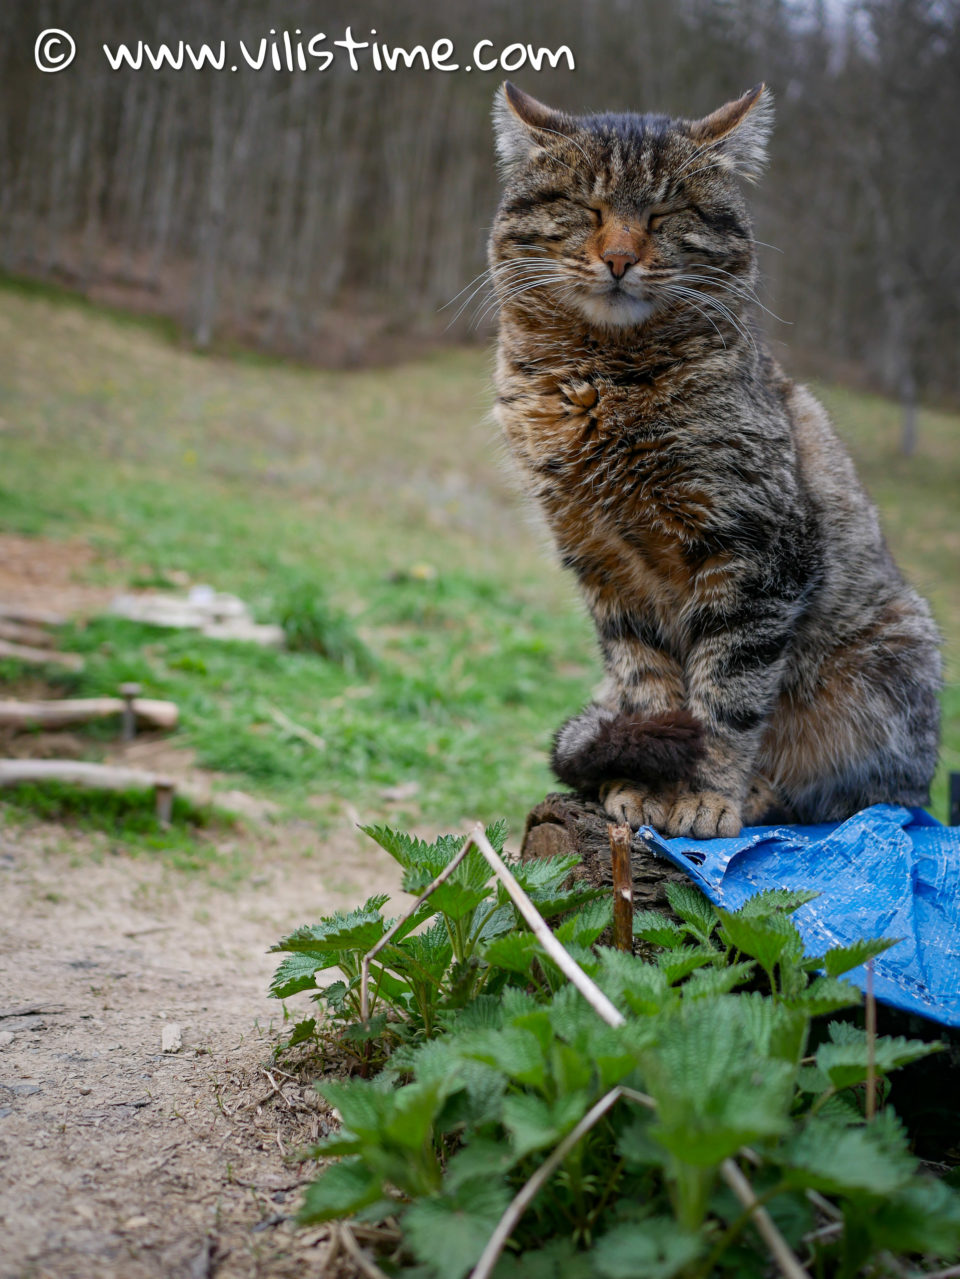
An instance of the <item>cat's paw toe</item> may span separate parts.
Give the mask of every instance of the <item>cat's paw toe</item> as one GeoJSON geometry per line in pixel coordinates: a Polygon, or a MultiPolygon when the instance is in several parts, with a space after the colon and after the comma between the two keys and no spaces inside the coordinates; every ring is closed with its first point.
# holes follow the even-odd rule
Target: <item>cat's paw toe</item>
{"type": "Polygon", "coordinates": [[[643,790],[628,782],[613,782],[607,784],[602,795],[602,804],[608,816],[620,823],[628,824],[634,831],[645,824],[663,830],[670,807],[669,801],[663,797],[643,790]]]}
{"type": "Polygon", "coordinates": [[[739,807],[730,798],[719,793],[706,791],[682,796],[673,806],[666,820],[666,833],[671,836],[682,836],[698,838],[733,837],[739,834],[742,825],[739,807]]]}

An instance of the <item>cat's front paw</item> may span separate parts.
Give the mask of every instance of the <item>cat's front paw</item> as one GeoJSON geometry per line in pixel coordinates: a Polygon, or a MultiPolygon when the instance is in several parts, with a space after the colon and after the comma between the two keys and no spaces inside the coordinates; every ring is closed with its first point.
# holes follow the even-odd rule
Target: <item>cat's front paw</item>
{"type": "Polygon", "coordinates": [[[734,837],[740,833],[742,822],[740,806],[734,799],[717,792],[702,791],[682,795],[677,799],[667,817],[664,829],[667,836],[682,836],[699,838],[734,837]]]}
{"type": "Polygon", "coordinates": [[[647,824],[663,832],[672,804],[673,796],[650,792],[627,781],[612,781],[605,784],[601,790],[601,801],[605,811],[615,822],[628,824],[634,830],[647,824]]]}

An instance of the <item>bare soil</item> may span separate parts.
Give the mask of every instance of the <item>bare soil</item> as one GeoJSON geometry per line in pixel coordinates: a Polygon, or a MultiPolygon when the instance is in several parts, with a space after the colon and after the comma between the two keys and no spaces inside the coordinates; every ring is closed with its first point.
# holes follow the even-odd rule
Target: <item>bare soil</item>
{"type": "Polygon", "coordinates": [[[283,1011],[266,993],[276,959],[265,951],[286,930],[397,884],[396,865],[347,827],[320,842],[315,829],[255,823],[240,836],[254,869],[237,885],[219,885],[208,876],[174,871],[145,855],[133,857],[104,839],[47,823],[5,824],[0,808],[0,1275],[5,1279],[188,1279],[357,1274],[341,1236],[326,1229],[296,1230],[291,1217],[312,1168],[297,1153],[325,1132],[331,1119],[306,1078],[276,1068],[273,1059],[283,1011]],[[163,1029],[178,1024],[183,1046],[177,1053],[161,1052],[163,1029]]]}
{"type": "Polygon", "coordinates": [[[60,541],[14,534],[0,534],[0,603],[56,613],[66,616],[83,615],[104,608],[116,593],[116,587],[90,583],[90,572],[100,561],[88,542],[78,539],[60,541]]]}

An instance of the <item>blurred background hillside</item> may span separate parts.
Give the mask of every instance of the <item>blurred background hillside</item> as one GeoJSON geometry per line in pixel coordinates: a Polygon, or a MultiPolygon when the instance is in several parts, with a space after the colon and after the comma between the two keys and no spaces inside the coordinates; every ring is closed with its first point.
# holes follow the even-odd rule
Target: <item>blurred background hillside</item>
{"type": "Polygon", "coordinates": [[[960,244],[956,230],[960,198],[960,4],[955,0],[585,0],[467,2],[296,0],[167,0],[162,6],[142,0],[47,0],[0,6],[0,263],[5,271],[59,282],[97,298],[172,317],[202,346],[232,340],[330,366],[377,363],[434,339],[469,339],[469,313],[448,330],[455,308],[441,310],[483,267],[485,231],[497,198],[489,120],[491,96],[504,70],[376,72],[365,52],[355,73],[342,50],[329,70],[251,70],[113,70],[100,46],[226,43],[229,65],[241,39],[255,53],[261,40],[324,32],[328,50],[350,24],[355,38],[411,48],[451,37],[461,69],[482,37],[488,59],[515,43],[570,49],[576,68],[510,71],[521,86],[568,110],[615,108],[702,114],[761,79],[775,90],[778,120],[771,170],[754,199],[762,249],[768,304],[788,325],[770,319],[771,335],[799,369],[872,384],[905,402],[960,397],[960,244]],[[77,40],[76,61],[61,74],[37,74],[33,43],[43,27],[63,27],[77,40]]]}
{"type": "MultiPolygon", "coordinates": [[[[505,75],[556,106],[705,113],[763,78],[776,94],[778,121],[769,173],[754,194],[771,340],[789,369],[815,379],[880,509],[893,551],[932,603],[946,638],[945,744],[933,811],[944,817],[946,770],[960,767],[960,502],[960,140],[960,0],[585,0],[464,2],[265,0],[18,0],[0,8],[0,598],[23,593],[76,619],[62,637],[87,663],[78,675],[0,661],[5,696],[112,695],[124,680],[179,703],[182,722],[162,769],[197,767],[316,823],[346,802],[366,815],[434,822],[507,815],[514,825],[551,784],[545,758],[554,727],[589,696],[599,674],[592,629],[514,493],[488,424],[491,315],[476,323],[483,294],[456,321],[457,297],[483,269],[485,239],[497,198],[490,124],[491,97],[505,75]],[[288,652],[164,632],[108,615],[116,591],[185,590],[200,583],[239,593],[259,619],[286,627],[288,652]],[[324,32],[326,50],[351,26],[354,37],[412,50],[449,37],[460,71],[376,70],[365,50],[354,73],[342,48],[329,70],[273,70],[271,49],[324,32]],[[179,48],[226,45],[226,70],[112,65],[102,49],[179,48]],[[57,74],[34,65],[38,33],[53,26],[73,35],[76,59],[57,74]],[[576,69],[516,67],[517,45],[570,51],[576,69]],[[513,45],[506,69],[465,71],[479,40],[489,61],[513,45]],[[265,67],[238,66],[240,41],[265,67]]],[[[111,740],[89,732],[64,738],[19,737],[5,752],[117,759],[111,740]]]]}

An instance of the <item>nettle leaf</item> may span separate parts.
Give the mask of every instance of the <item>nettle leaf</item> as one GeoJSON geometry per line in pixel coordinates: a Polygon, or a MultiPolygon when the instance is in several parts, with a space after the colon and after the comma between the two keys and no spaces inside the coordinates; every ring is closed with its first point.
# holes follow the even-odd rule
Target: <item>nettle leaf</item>
{"type": "Polygon", "coordinates": [[[613,914],[613,901],[608,893],[601,898],[597,898],[580,909],[556,928],[555,935],[562,944],[572,943],[583,946],[591,946],[611,923],[613,914]]]}
{"type": "Polygon", "coordinates": [[[902,939],[888,939],[880,938],[871,940],[864,939],[845,947],[837,947],[827,951],[823,959],[823,965],[828,976],[835,977],[858,967],[897,944],[902,939]]]}
{"type": "Polygon", "coordinates": [[[389,962],[391,967],[403,973],[409,978],[426,979],[435,985],[439,984],[452,959],[452,948],[446,927],[442,919],[438,919],[432,926],[419,933],[407,937],[399,943],[392,942],[379,956],[383,962],[389,962]]]}
{"type": "Polygon", "coordinates": [[[502,1140],[475,1138],[456,1152],[448,1161],[445,1172],[444,1187],[454,1192],[464,1183],[480,1179],[499,1179],[514,1165],[515,1156],[502,1140]]]}
{"type": "Polygon", "coordinates": [[[768,918],[782,912],[790,914],[820,895],[818,891],[782,889],[768,889],[756,894],[747,900],[739,909],[736,914],[742,917],[759,917],[768,918]]]}
{"type": "Polygon", "coordinates": [[[573,869],[580,864],[581,858],[576,853],[549,857],[533,858],[520,863],[510,862],[510,868],[516,879],[528,894],[537,891],[556,891],[567,879],[573,869]]]}
{"type": "Polygon", "coordinates": [[[396,1104],[396,1093],[379,1088],[370,1081],[354,1079],[343,1081],[326,1081],[317,1085],[317,1090],[331,1106],[339,1112],[344,1127],[352,1134],[369,1139],[377,1137],[392,1114],[396,1104]]]}
{"type": "Polygon", "coordinates": [[[565,891],[531,891],[529,895],[543,919],[550,919],[598,899],[609,899],[609,888],[601,886],[597,887],[578,886],[565,891]]]}
{"type": "Polygon", "coordinates": [[[875,1249],[886,1249],[898,1255],[917,1253],[953,1261],[960,1250],[960,1196],[940,1179],[929,1177],[915,1177],[909,1183],[883,1200],[882,1211],[878,1212],[871,1206],[864,1206],[864,1224],[875,1249]]]}
{"type": "Polygon", "coordinates": [[[438,1019],[445,1029],[457,1032],[478,1029],[499,1028],[504,1022],[502,1002],[499,998],[486,994],[482,994],[475,997],[461,1008],[443,1009],[438,1015],[438,1019]]]}
{"type": "Polygon", "coordinates": [[[482,927],[475,935],[480,942],[487,942],[516,929],[516,912],[512,904],[501,906],[492,912],[484,922],[482,927]]]}
{"type": "Polygon", "coordinates": [[[848,982],[836,978],[822,977],[814,980],[799,994],[786,1000],[790,1006],[812,1017],[823,1015],[848,1007],[859,1005],[862,1001],[861,991],[848,982]]]}
{"type": "Polygon", "coordinates": [[[637,957],[615,950],[603,948],[600,953],[600,968],[597,975],[598,983],[615,1005],[620,1008],[626,1008],[637,1015],[646,1016],[656,1013],[679,998],[673,991],[663,971],[637,957]]]}
{"type": "Polygon", "coordinates": [[[376,825],[360,826],[360,829],[377,843],[405,868],[421,864],[435,846],[407,833],[386,826],[376,825]]]}
{"type": "Polygon", "coordinates": [[[503,1123],[511,1135],[515,1158],[519,1159],[534,1151],[554,1146],[569,1132],[584,1115],[592,1099],[589,1093],[580,1090],[561,1094],[553,1104],[539,1096],[523,1093],[507,1096],[503,1104],[503,1123]]]}
{"type": "Polygon", "coordinates": [[[317,1224],[350,1215],[362,1208],[377,1201],[381,1196],[380,1177],[356,1158],[345,1158],[323,1170],[318,1178],[307,1188],[302,1206],[298,1214],[299,1224],[317,1224]]]}
{"type": "Polygon", "coordinates": [[[687,1000],[710,998],[730,992],[738,986],[750,980],[757,966],[755,961],[743,961],[722,967],[701,968],[691,973],[689,980],[681,988],[681,995],[687,1000]]]}
{"type": "Polygon", "coordinates": [[[504,1254],[500,1259],[495,1270],[495,1279],[596,1279],[592,1253],[574,1252],[570,1240],[562,1238],[553,1241],[541,1249],[525,1251],[517,1255],[504,1254]]]}
{"type": "Polygon", "coordinates": [[[667,884],[665,890],[668,902],[675,913],[681,917],[699,939],[704,941],[708,939],[719,919],[717,910],[707,897],[691,884],[671,882],[667,884]]]}
{"type": "Polygon", "coordinates": [[[418,1260],[438,1279],[460,1279],[475,1265],[509,1200],[509,1193],[503,1184],[488,1178],[464,1181],[453,1194],[432,1196],[415,1203],[405,1213],[402,1220],[406,1239],[418,1260]]]}
{"type": "Polygon", "coordinates": [[[678,948],[684,945],[686,940],[686,930],[680,928],[673,920],[657,912],[649,910],[641,910],[634,913],[633,928],[634,936],[651,944],[667,948],[678,948]]]}
{"type": "Polygon", "coordinates": [[[657,1042],[641,1055],[641,1067],[647,1090],[657,1102],[657,1120],[653,1133],[657,1141],[683,1161],[698,1166],[708,1166],[735,1152],[743,1144],[783,1133],[788,1125],[788,1115],[794,1092],[794,1069],[791,1063],[762,1055],[752,1047],[749,1011],[736,996],[681,1005],[679,1012],[662,1020],[657,1042]]]}
{"type": "Polygon", "coordinates": [[[640,1223],[616,1226],[600,1239],[590,1255],[594,1264],[594,1273],[604,1279],[673,1279],[705,1253],[707,1243],[706,1236],[687,1230],[672,1217],[649,1217],[640,1223]]]}
{"type": "Polygon", "coordinates": [[[316,1034],[316,1018],[307,1018],[299,1021],[295,1024],[287,1041],[287,1047],[294,1047],[304,1042],[314,1039],[316,1034]]]}
{"type": "Polygon", "coordinates": [[[320,970],[337,965],[337,955],[324,955],[313,952],[290,955],[282,961],[276,970],[270,986],[270,995],[275,998],[285,999],[301,991],[316,988],[315,973],[320,970]]]}
{"type": "Polygon", "coordinates": [[[372,897],[362,906],[348,913],[338,911],[324,918],[316,925],[302,927],[270,948],[271,952],[303,952],[317,956],[335,954],[346,951],[366,952],[377,942],[389,926],[380,912],[389,896],[384,894],[372,897]]]}
{"type": "Polygon", "coordinates": [[[907,1185],[916,1171],[917,1161],[910,1155],[901,1125],[892,1111],[888,1109],[880,1112],[870,1124],[842,1126],[835,1121],[814,1117],[779,1149],[777,1157],[791,1183],[833,1194],[865,1194],[873,1196],[887,1196],[907,1185]]]}
{"type": "Polygon", "coordinates": [[[530,1030],[507,1025],[501,1031],[475,1031],[463,1047],[463,1054],[495,1068],[520,1083],[542,1088],[546,1081],[546,1061],[543,1048],[537,1036],[530,1030]]]}
{"type": "Polygon", "coordinates": [[[673,985],[703,966],[715,963],[721,953],[705,947],[683,947],[679,949],[665,951],[656,957],[657,967],[663,972],[669,984],[673,985]]]}
{"type": "Polygon", "coordinates": [[[342,1032],[344,1040],[353,1043],[363,1043],[375,1041],[381,1038],[387,1025],[387,1014],[383,1012],[373,1016],[366,1022],[358,1021],[346,1027],[342,1032]]]}
{"type": "Polygon", "coordinates": [[[523,975],[528,975],[534,958],[538,954],[539,944],[533,933],[523,932],[512,932],[496,939],[485,948],[484,957],[489,965],[523,975]]]}
{"type": "MultiPolygon", "coordinates": [[[[868,1073],[869,1043],[865,1031],[847,1024],[834,1022],[829,1027],[830,1041],[819,1046],[816,1055],[816,1067],[836,1089],[852,1087],[864,1081],[868,1073]]],[[[874,1066],[878,1075],[884,1075],[902,1066],[943,1049],[944,1045],[938,1042],[930,1043],[898,1037],[880,1036],[874,1040],[874,1066]]]]}
{"type": "Polygon", "coordinates": [[[779,963],[799,963],[803,957],[803,941],[795,925],[785,914],[735,913],[720,911],[721,935],[724,942],[741,953],[757,960],[768,973],[779,963]]]}

